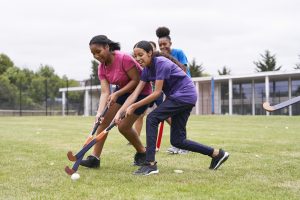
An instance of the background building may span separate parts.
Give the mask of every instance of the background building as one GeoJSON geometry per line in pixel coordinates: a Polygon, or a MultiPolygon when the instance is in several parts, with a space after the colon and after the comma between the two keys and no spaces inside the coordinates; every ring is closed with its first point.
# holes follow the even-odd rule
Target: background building
{"type": "MultiPolygon", "coordinates": [[[[266,72],[261,72],[248,75],[231,75],[211,77],[206,77],[192,78],[198,92],[198,100],[192,112],[197,115],[219,114],[220,115],[282,115],[300,115],[300,102],[283,109],[270,113],[265,111],[262,106],[263,102],[268,101],[272,105],[285,101],[293,97],[300,96],[300,70],[296,70],[294,71],[282,72],[278,71],[266,72]]],[[[96,115],[99,98],[101,94],[100,86],[92,86],[90,87],[60,88],[59,92],[62,92],[62,113],[65,114],[66,106],[66,92],[84,92],[84,116],[96,115]]]]}

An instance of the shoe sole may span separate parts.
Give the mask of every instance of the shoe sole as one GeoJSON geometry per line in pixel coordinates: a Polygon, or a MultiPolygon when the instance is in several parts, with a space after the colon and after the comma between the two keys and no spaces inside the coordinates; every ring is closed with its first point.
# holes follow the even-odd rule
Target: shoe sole
{"type": "Polygon", "coordinates": [[[158,174],[159,172],[159,170],[154,170],[156,171],[151,171],[150,173],[146,174],[144,174],[144,176],[148,176],[152,174],[158,174]]]}
{"type": "Polygon", "coordinates": [[[190,152],[187,151],[183,151],[185,152],[178,152],[178,154],[185,155],[183,154],[188,154],[190,152]]]}
{"type": "Polygon", "coordinates": [[[156,171],[151,171],[150,173],[146,174],[137,173],[133,173],[133,175],[139,175],[148,176],[152,174],[158,174],[159,172],[159,170],[154,170],[156,171]]]}
{"type": "Polygon", "coordinates": [[[171,151],[167,150],[166,152],[170,154],[178,154],[178,151],[171,151]]]}
{"type": "Polygon", "coordinates": [[[223,163],[228,159],[229,155],[229,153],[225,152],[223,157],[221,158],[217,164],[213,169],[213,170],[217,170],[221,165],[223,163]]]}

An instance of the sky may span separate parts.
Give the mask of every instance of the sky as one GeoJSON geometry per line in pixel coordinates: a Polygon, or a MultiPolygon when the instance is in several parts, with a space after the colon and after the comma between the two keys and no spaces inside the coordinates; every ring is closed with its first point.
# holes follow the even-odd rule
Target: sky
{"type": "Polygon", "coordinates": [[[165,26],[171,29],[172,47],[182,49],[190,60],[195,59],[197,64],[202,64],[206,73],[215,76],[225,66],[230,69],[232,75],[241,75],[255,73],[254,61],[260,60],[266,49],[276,56],[278,66],[282,66],[283,71],[292,71],[296,63],[300,63],[300,0],[294,0],[211,0],[187,0],[183,1],[169,0],[86,0],[82,1],[72,0],[0,0],[0,52],[9,56],[16,66],[37,71],[41,64],[51,66],[59,76],[65,75],[69,78],[79,80],[89,79],[91,72],[91,62],[93,58],[88,45],[90,40],[93,36],[103,34],[108,36],[113,41],[120,42],[122,51],[131,53],[133,45],[140,40],[152,40],[157,42],[155,31],[157,27],[165,26]]]}

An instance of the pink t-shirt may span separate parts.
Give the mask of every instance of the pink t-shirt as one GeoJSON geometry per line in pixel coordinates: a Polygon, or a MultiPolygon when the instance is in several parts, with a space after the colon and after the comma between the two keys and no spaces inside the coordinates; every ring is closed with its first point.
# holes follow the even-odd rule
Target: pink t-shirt
{"type": "MultiPolygon", "coordinates": [[[[114,51],[115,55],[114,54],[114,59],[112,64],[107,66],[106,65],[101,63],[98,68],[98,74],[99,80],[106,80],[111,84],[117,85],[119,88],[123,88],[130,80],[127,74],[127,70],[128,72],[132,67],[136,67],[140,75],[142,71],[142,67],[128,54],[118,51],[114,51]]],[[[141,94],[145,95],[149,95],[152,91],[150,82],[149,84],[148,82],[141,93],[141,94]]]]}

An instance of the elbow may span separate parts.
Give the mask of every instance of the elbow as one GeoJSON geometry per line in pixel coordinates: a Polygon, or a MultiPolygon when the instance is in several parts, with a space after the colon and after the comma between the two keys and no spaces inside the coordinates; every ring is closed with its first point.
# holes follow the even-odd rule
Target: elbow
{"type": "Polygon", "coordinates": [[[139,82],[139,80],[133,79],[130,81],[131,88],[130,86],[130,89],[134,89],[138,86],[139,82]]]}
{"type": "Polygon", "coordinates": [[[156,99],[160,97],[162,92],[161,90],[157,90],[153,92],[153,94],[155,98],[156,99]]]}
{"type": "Polygon", "coordinates": [[[138,85],[140,80],[139,79],[137,80],[133,80],[134,82],[135,87],[137,87],[137,85],[138,85]]]}

